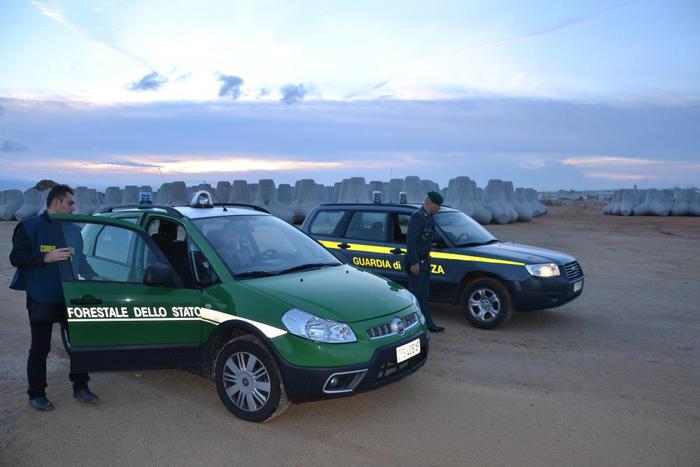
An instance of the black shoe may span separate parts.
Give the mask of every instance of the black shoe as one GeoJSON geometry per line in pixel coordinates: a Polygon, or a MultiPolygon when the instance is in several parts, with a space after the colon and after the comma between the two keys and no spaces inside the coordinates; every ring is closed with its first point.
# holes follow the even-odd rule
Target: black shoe
{"type": "Polygon", "coordinates": [[[73,397],[83,402],[91,403],[92,402],[97,402],[98,398],[94,393],[92,393],[87,387],[82,389],[74,391],[73,397]]]}
{"type": "Polygon", "coordinates": [[[445,328],[441,326],[433,325],[431,326],[429,326],[428,329],[431,332],[436,333],[440,333],[444,332],[445,328]]]}
{"type": "Polygon", "coordinates": [[[35,409],[43,412],[50,411],[54,410],[54,406],[51,401],[47,400],[46,396],[42,396],[29,400],[29,404],[35,409]]]}

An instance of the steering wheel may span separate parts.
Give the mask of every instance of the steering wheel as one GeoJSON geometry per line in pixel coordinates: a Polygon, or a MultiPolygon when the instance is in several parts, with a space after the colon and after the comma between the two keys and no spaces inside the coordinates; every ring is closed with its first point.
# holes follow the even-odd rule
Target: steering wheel
{"type": "Polygon", "coordinates": [[[258,258],[265,260],[274,258],[278,252],[278,251],[272,248],[263,251],[258,254],[258,258]]]}
{"type": "Polygon", "coordinates": [[[468,240],[469,236],[467,232],[463,232],[456,238],[455,243],[462,243],[459,241],[463,238],[464,240],[468,240]]]}

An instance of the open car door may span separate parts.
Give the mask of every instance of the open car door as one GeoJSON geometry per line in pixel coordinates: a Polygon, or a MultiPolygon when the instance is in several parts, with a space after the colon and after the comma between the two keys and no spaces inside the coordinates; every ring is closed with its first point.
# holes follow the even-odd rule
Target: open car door
{"type": "Polygon", "coordinates": [[[195,288],[185,288],[156,244],[139,226],[127,221],[98,216],[52,215],[52,224],[60,245],[71,249],[71,260],[60,262],[62,284],[68,315],[68,330],[73,371],[80,372],[166,368],[186,368],[198,365],[200,358],[201,323],[199,315],[203,292],[195,288]]]}

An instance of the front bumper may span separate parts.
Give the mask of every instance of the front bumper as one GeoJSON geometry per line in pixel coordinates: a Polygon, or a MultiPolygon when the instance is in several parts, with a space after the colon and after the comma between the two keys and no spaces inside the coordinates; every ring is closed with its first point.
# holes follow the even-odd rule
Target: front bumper
{"type": "Polygon", "coordinates": [[[526,280],[512,283],[512,294],[514,302],[514,307],[519,310],[530,310],[551,308],[563,305],[575,299],[582,293],[584,286],[584,277],[582,276],[575,281],[571,282],[564,276],[552,278],[543,278],[531,277],[526,280]],[[574,292],[574,285],[579,282],[581,283],[580,289],[574,292]]]}
{"type": "Polygon", "coordinates": [[[370,361],[360,364],[331,367],[308,367],[289,364],[279,357],[278,362],[289,400],[296,403],[351,395],[373,389],[398,380],[412,373],[425,364],[429,349],[429,336],[427,332],[422,332],[396,342],[377,348],[370,361]],[[341,373],[354,372],[360,370],[367,370],[352,391],[337,393],[324,392],[324,387],[332,375],[341,373]],[[396,363],[396,348],[416,339],[420,339],[421,349],[420,353],[399,364],[396,363]]]}

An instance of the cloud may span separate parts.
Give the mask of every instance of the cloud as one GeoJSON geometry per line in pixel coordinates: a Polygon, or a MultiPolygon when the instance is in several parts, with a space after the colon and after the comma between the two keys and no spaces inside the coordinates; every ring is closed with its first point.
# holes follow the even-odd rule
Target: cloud
{"type": "Polygon", "coordinates": [[[269,88],[260,88],[257,97],[260,98],[268,96],[271,92],[269,88]]]}
{"type": "Polygon", "coordinates": [[[673,177],[683,174],[683,176],[698,179],[700,175],[700,162],[659,159],[652,159],[614,156],[595,156],[575,157],[564,159],[563,164],[577,168],[587,177],[617,181],[654,180],[673,177]]]}
{"type": "Polygon", "coordinates": [[[131,175],[151,184],[159,182],[158,167],[172,174],[205,170],[220,174],[242,170],[250,177],[263,174],[268,161],[292,161],[288,166],[270,165],[286,183],[296,176],[318,176],[324,183],[357,175],[384,180],[392,176],[418,175],[445,184],[450,177],[466,174],[483,186],[489,178],[511,179],[516,185],[550,189],[567,188],[606,188],[626,186],[625,177],[649,178],[657,187],[691,184],[700,180],[700,134],[697,130],[700,108],[695,101],[684,105],[590,103],[537,99],[474,98],[450,101],[355,100],[350,102],[318,101],[304,106],[304,112],[290,112],[288,106],[259,102],[169,102],[97,106],[0,98],[0,103],[13,118],[1,119],[3,135],[31,143],[31,151],[18,157],[3,157],[2,176],[16,178],[38,173],[47,178],[104,180],[114,171],[126,182],[131,175]],[[66,167],[64,161],[93,162],[93,171],[81,165],[66,167]],[[319,170],[319,166],[296,164],[304,161],[339,164],[319,170]]]}
{"type": "Polygon", "coordinates": [[[231,75],[219,75],[219,79],[222,83],[219,92],[219,97],[230,97],[234,100],[236,100],[240,97],[241,91],[241,87],[244,83],[243,79],[237,76],[231,75]]]}
{"type": "Polygon", "coordinates": [[[389,84],[391,80],[384,80],[367,89],[348,94],[343,98],[347,100],[372,92],[379,89],[389,84]]]}
{"type": "Polygon", "coordinates": [[[57,22],[65,25],[70,27],[74,26],[66,19],[64,11],[59,2],[55,0],[45,1],[39,1],[33,0],[32,3],[39,11],[40,13],[57,22]]]}
{"type": "Polygon", "coordinates": [[[632,0],[615,4],[588,14],[573,18],[571,18],[530,33],[509,38],[491,41],[477,46],[465,48],[442,55],[437,59],[442,59],[454,56],[463,55],[478,51],[511,44],[523,42],[539,38],[546,35],[584,23],[596,17],[626,6],[635,2],[632,0]]]}
{"type": "Polygon", "coordinates": [[[159,74],[155,71],[153,71],[142,78],[138,81],[131,83],[128,87],[130,90],[139,92],[146,91],[157,90],[161,88],[168,80],[163,76],[159,74]]]}
{"type": "Polygon", "coordinates": [[[281,87],[280,91],[282,95],[280,101],[288,105],[290,105],[303,100],[307,93],[307,91],[303,84],[293,85],[295,84],[286,84],[281,87]]]}
{"type": "Polygon", "coordinates": [[[608,156],[588,156],[584,157],[576,157],[568,158],[563,161],[564,164],[581,167],[615,166],[630,166],[649,165],[657,163],[657,161],[637,158],[631,158],[608,156]]]}
{"type": "MultiPolygon", "coordinates": [[[[187,174],[244,173],[258,171],[268,171],[283,172],[305,170],[320,170],[341,168],[346,164],[342,161],[317,161],[286,157],[272,157],[265,155],[221,155],[204,157],[199,154],[183,154],[166,158],[156,154],[144,154],[132,156],[135,160],[152,160],[156,163],[150,163],[119,160],[94,162],[87,159],[82,160],[78,159],[61,161],[64,168],[85,172],[99,172],[107,170],[118,171],[124,173],[134,173],[134,167],[144,168],[144,173],[187,174]]],[[[377,163],[369,160],[366,165],[364,162],[355,162],[354,167],[372,166],[377,163]]]]}
{"type": "MultiPolygon", "coordinates": [[[[96,43],[101,44],[130,58],[148,67],[152,67],[149,61],[118,45],[111,37],[110,31],[104,28],[99,28],[96,30],[92,30],[82,27],[70,20],[68,15],[62,5],[56,0],[41,1],[37,0],[32,0],[32,3],[41,14],[60,24],[72,30],[81,34],[96,43]]],[[[94,9],[91,10],[93,14],[98,13],[94,9]]]]}
{"type": "Polygon", "coordinates": [[[21,143],[20,142],[4,139],[0,145],[0,152],[3,153],[18,152],[22,152],[28,150],[28,147],[21,143]]]}
{"type": "Polygon", "coordinates": [[[109,165],[123,167],[148,168],[160,168],[161,165],[149,163],[131,161],[127,160],[115,160],[113,161],[106,161],[98,162],[95,164],[105,165],[109,165]]]}
{"type": "Polygon", "coordinates": [[[179,82],[183,82],[188,80],[191,78],[192,74],[191,72],[186,72],[175,77],[174,80],[174,81],[179,82]]]}

